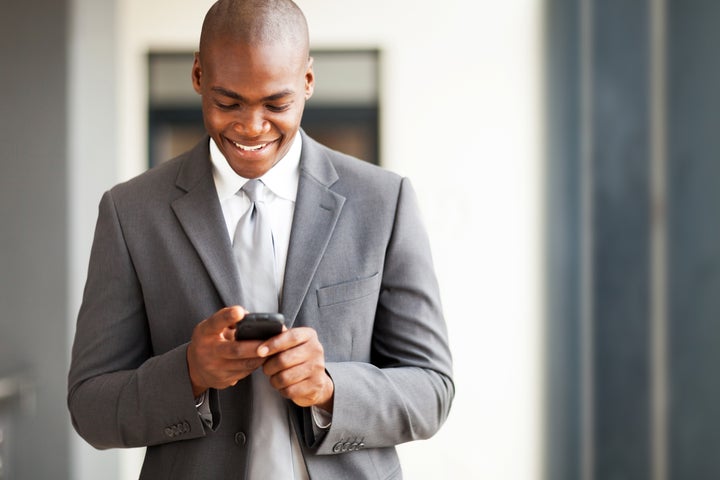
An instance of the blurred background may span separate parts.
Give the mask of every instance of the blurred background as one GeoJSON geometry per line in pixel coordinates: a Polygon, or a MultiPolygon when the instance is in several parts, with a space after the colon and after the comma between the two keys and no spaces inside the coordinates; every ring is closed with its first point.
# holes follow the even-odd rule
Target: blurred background
{"type": "MultiPolygon", "coordinates": [[[[316,94],[307,105],[303,127],[317,139],[412,178],[431,238],[455,362],[456,400],[448,422],[433,439],[399,446],[407,479],[589,480],[622,479],[720,479],[720,381],[714,369],[720,362],[720,241],[720,117],[719,2],[707,0],[446,0],[442,2],[297,0],[309,20],[316,69],[316,94]]],[[[190,86],[190,67],[209,0],[30,0],[3,3],[0,18],[0,345],[0,479],[137,479],[143,449],[95,451],[72,431],[65,401],[69,355],[101,193],[193,144],[202,133],[197,99],[190,86]]]]}

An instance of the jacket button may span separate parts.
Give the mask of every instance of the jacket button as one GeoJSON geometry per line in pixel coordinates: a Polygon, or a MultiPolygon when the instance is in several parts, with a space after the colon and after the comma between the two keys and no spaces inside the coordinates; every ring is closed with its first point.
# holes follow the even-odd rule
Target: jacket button
{"type": "Polygon", "coordinates": [[[241,447],[245,446],[246,442],[246,435],[242,432],[237,432],[234,437],[234,440],[237,445],[241,447]]]}

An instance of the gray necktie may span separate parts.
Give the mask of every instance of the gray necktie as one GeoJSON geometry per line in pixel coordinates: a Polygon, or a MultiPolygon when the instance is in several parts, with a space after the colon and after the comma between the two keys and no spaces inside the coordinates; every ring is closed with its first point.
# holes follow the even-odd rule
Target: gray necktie
{"type": "MultiPolygon", "coordinates": [[[[253,396],[253,414],[251,420],[249,440],[250,445],[249,480],[307,478],[297,440],[290,429],[287,406],[279,393],[271,386],[267,377],[259,368],[252,374],[253,396]]],[[[233,249],[240,275],[244,308],[256,312],[276,312],[278,308],[278,283],[276,277],[274,242],[264,199],[264,184],[259,180],[250,180],[241,188],[253,203],[239,221],[233,238],[233,249]]]]}
{"type": "Polygon", "coordinates": [[[241,189],[250,199],[251,205],[247,212],[240,218],[234,235],[233,248],[240,274],[244,308],[252,312],[275,312],[278,308],[278,295],[275,268],[274,243],[263,193],[264,186],[260,180],[255,179],[247,182],[241,189]]]}

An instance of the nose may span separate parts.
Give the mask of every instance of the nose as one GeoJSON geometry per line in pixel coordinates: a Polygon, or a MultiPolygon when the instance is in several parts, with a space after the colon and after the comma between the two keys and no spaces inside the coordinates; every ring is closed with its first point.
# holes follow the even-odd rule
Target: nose
{"type": "Polygon", "coordinates": [[[264,118],[260,109],[251,108],[247,108],[242,111],[238,112],[238,116],[233,125],[234,130],[243,137],[248,138],[258,137],[266,133],[270,130],[270,123],[264,118]]]}

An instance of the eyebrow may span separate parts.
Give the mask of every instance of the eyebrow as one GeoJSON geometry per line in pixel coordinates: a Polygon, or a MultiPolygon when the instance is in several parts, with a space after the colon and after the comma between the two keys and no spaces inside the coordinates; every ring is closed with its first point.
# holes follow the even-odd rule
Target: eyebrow
{"type": "MultiPolygon", "coordinates": [[[[212,91],[241,102],[248,103],[244,97],[237,93],[233,91],[220,87],[212,87],[211,89],[212,91]]],[[[261,99],[261,101],[266,102],[270,102],[279,100],[294,94],[294,91],[290,89],[286,89],[276,93],[268,96],[261,99]]]]}

